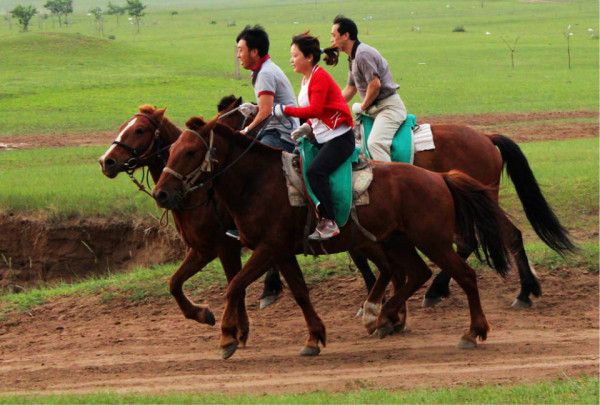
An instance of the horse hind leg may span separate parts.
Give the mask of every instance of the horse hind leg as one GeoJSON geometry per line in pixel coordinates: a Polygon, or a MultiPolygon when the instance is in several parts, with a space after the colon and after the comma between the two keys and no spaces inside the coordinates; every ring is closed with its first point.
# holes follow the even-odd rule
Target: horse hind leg
{"type": "Polygon", "coordinates": [[[538,278],[533,268],[530,264],[523,244],[522,233],[512,222],[507,219],[506,224],[507,229],[510,234],[510,243],[514,261],[517,267],[519,275],[521,288],[518,295],[511,305],[512,308],[519,309],[530,308],[533,304],[530,295],[537,297],[541,296],[541,286],[538,278]]]}
{"type": "MultiPolygon", "coordinates": [[[[450,293],[449,285],[451,278],[446,272],[440,271],[434,279],[426,292],[422,303],[422,307],[426,308],[435,306],[445,298],[449,297],[450,293]]],[[[462,243],[458,243],[457,252],[460,257],[465,261],[470,256],[474,249],[469,247],[462,243]]]]}
{"type": "Polygon", "coordinates": [[[259,308],[263,309],[271,305],[277,301],[281,297],[283,290],[283,285],[280,278],[279,271],[276,267],[272,267],[272,268],[268,270],[265,276],[264,281],[263,292],[260,298],[259,303],[259,308]]]}
{"type": "Polygon", "coordinates": [[[431,276],[432,272],[418,254],[413,246],[406,245],[400,249],[388,250],[388,255],[395,281],[400,278],[402,282],[395,286],[395,290],[393,296],[383,305],[376,324],[376,334],[381,338],[393,333],[403,331],[406,325],[406,302],[431,276]],[[401,314],[400,318],[397,314],[401,314]]]}
{"type": "Polygon", "coordinates": [[[477,279],[475,271],[449,246],[441,249],[421,249],[425,254],[444,271],[452,277],[459,285],[463,290],[467,296],[470,314],[470,328],[461,338],[459,344],[459,348],[475,348],[477,344],[477,338],[483,341],[487,338],[487,334],[490,329],[481,305],[477,284],[477,279]]]}

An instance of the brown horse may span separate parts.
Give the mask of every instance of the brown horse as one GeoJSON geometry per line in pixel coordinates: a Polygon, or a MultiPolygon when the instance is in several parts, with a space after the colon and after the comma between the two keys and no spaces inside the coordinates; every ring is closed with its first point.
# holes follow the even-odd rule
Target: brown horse
{"type": "MultiPolygon", "coordinates": [[[[372,242],[361,234],[352,222],[346,225],[339,236],[321,244],[325,251],[332,253],[376,245],[393,267],[382,269],[375,288],[371,293],[381,290],[394,275],[397,280],[406,281],[383,306],[376,323],[378,330],[391,330],[402,305],[430,277],[431,272],[416,252],[416,247],[459,283],[468,297],[471,319],[470,329],[460,340],[474,346],[476,338],[485,339],[489,328],[480,303],[475,272],[452,248],[455,232],[472,247],[482,249],[488,262],[503,276],[507,270],[508,250],[501,235],[502,213],[489,188],[460,172],[434,173],[411,165],[373,163],[374,180],[369,189],[371,204],[357,208],[360,221],[380,242],[372,242]]],[[[231,357],[237,348],[239,331],[237,311],[247,286],[263,274],[269,265],[275,263],[280,269],[296,301],[302,310],[310,333],[301,354],[314,356],[320,352],[319,343],[326,344],[325,327],[313,308],[295,254],[303,251],[303,231],[306,219],[306,209],[289,206],[285,179],[281,166],[281,151],[269,148],[235,132],[214,120],[206,125],[199,117],[188,121],[189,127],[172,146],[167,165],[152,193],[160,206],[170,209],[181,209],[190,190],[201,188],[221,201],[232,216],[240,233],[242,243],[254,251],[241,271],[227,284],[226,305],[221,324],[222,335],[220,344],[224,358],[231,357]]],[[[378,302],[370,296],[368,302],[378,302]]]]}
{"type": "MultiPolygon", "coordinates": [[[[189,197],[190,209],[174,211],[173,215],[178,231],[189,248],[183,261],[171,278],[169,284],[170,291],[185,317],[209,325],[215,325],[215,317],[208,307],[196,305],[184,294],[182,287],[186,280],[201,270],[218,256],[228,281],[232,279],[241,269],[241,244],[236,240],[225,235],[226,230],[234,227],[233,221],[222,205],[202,194],[197,193],[189,197]],[[197,227],[184,226],[192,221],[197,227]]],[[[181,131],[164,114],[165,110],[146,105],[141,107],[139,112],[120,127],[118,137],[99,160],[103,173],[110,178],[114,178],[121,172],[133,173],[135,169],[147,167],[154,181],[158,181],[167,160],[170,146],[179,138],[181,131]]],[[[244,345],[248,337],[249,328],[244,299],[239,302],[240,342],[244,345]]],[[[263,295],[280,293],[281,287],[278,275],[274,273],[275,277],[268,278],[270,287],[263,295]]],[[[223,119],[224,123],[235,128],[241,128],[243,115],[231,115],[223,119]]],[[[233,100],[228,99],[227,106],[233,100]]],[[[242,101],[238,98],[237,105],[242,101]]]]}

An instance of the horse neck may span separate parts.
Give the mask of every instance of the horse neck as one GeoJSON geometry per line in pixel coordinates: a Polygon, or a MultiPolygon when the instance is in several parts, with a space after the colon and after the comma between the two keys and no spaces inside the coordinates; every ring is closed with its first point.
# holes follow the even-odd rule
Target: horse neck
{"type": "MultiPolygon", "coordinates": [[[[161,145],[161,148],[171,145],[178,139],[182,131],[168,119],[164,117],[159,128],[159,137],[161,145]]],[[[148,164],[148,168],[155,184],[157,183],[165,166],[165,161],[159,157],[158,157],[151,160],[152,161],[148,164]]],[[[168,158],[168,149],[165,154],[165,158],[168,158]]]]}
{"type": "Polygon", "coordinates": [[[248,204],[251,204],[253,200],[252,196],[261,190],[252,190],[252,185],[261,184],[265,189],[268,184],[272,184],[281,170],[281,159],[279,154],[273,153],[265,153],[254,146],[239,160],[237,160],[247,148],[238,142],[231,142],[231,149],[227,161],[223,161],[223,169],[236,160],[236,163],[229,167],[215,182],[214,186],[217,197],[221,200],[228,210],[234,215],[241,207],[245,210],[252,209],[248,204]],[[263,179],[263,183],[259,182],[263,179]]]}

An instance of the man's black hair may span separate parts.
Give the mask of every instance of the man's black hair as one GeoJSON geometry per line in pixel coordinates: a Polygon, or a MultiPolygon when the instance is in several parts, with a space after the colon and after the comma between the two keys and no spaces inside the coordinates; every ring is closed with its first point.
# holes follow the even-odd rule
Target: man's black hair
{"type": "Polygon", "coordinates": [[[338,15],[334,18],[333,23],[334,25],[338,24],[338,31],[340,35],[345,35],[343,34],[349,33],[349,39],[355,41],[358,39],[358,29],[356,23],[352,20],[342,15],[338,15]]]}
{"type": "Polygon", "coordinates": [[[256,25],[252,27],[248,24],[238,35],[236,39],[236,43],[243,39],[246,43],[249,50],[256,49],[258,53],[261,58],[267,54],[269,50],[269,39],[268,35],[265,30],[261,25],[256,25]]]}

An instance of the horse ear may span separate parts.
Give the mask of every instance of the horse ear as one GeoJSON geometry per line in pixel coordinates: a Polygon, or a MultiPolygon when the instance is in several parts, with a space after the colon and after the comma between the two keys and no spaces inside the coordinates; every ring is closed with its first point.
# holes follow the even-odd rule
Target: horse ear
{"type": "Polygon", "coordinates": [[[196,117],[191,117],[186,123],[186,127],[193,130],[197,131],[198,130],[206,124],[203,118],[199,116],[194,116],[196,117]]]}
{"type": "Polygon", "coordinates": [[[239,97],[236,101],[235,105],[236,107],[241,105],[243,101],[242,98],[243,97],[239,97]]]}
{"type": "Polygon", "coordinates": [[[156,109],[154,113],[154,114],[158,119],[162,119],[164,115],[165,111],[166,113],[167,108],[164,108],[160,109],[156,109]]]}

